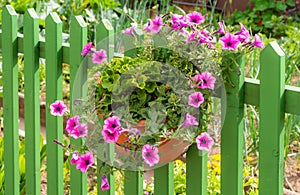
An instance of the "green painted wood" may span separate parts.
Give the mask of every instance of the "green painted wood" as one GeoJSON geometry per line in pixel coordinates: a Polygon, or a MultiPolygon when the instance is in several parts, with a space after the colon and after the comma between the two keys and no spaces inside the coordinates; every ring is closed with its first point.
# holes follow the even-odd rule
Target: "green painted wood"
{"type": "Polygon", "coordinates": [[[134,37],[131,37],[133,36],[127,34],[123,34],[123,39],[124,53],[125,56],[134,57],[137,53],[136,47],[135,45],[135,41],[134,37]]]}
{"type": "MultiPolygon", "coordinates": [[[[69,48],[69,44],[67,43],[63,43],[62,46],[62,52],[63,54],[62,59],[63,63],[67,63],[68,64],[70,63],[69,48]]],[[[24,53],[24,39],[22,34],[18,33],[17,37],[18,52],[20,53],[24,53]]],[[[45,58],[45,40],[41,39],[39,42],[39,57],[41,58],[45,58]]],[[[2,44],[2,31],[0,28],[0,48],[2,44]]]]}
{"type": "Polygon", "coordinates": [[[98,191],[98,195],[115,195],[115,185],[114,174],[113,172],[109,173],[103,173],[101,168],[103,161],[103,159],[105,159],[105,163],[107,163],[110,165],[112,165],[114,160],[114,147],[115,147],[113,143],[108,143],[110,144],[105,143],[105,144],[98,145],[97,154],[97,166],[98,164],[97,170],[98,168],[97,175],[98,191]],[[102,192],[101,187],[102,176],[105,174],[107,177],[108,181],[110,185],[110,189],[102,192]]]}
{"type": "Polygon", "coordinates": [[[186,155],[186,185],[186,191],[187,195],[206,195],[207,193],[207,152],[202,152],[198,150],[196,144],[192,144],[189,148],[186,155]]]}
{"type": "MultiPolygon", "coordinates": [[[[136,171],[125,171],[124,191],[124,194],[127,195],[133,194],[138,195],[142,195],[143,193],[143,176],[140,172],[136,171]]],[[[136,54],[135,40],[134,39],[132,36],[125,34],[124,33],[122,39],[123,37],[124,54],[125,56],[134,57],[136,54]]]]}
{"type": "Polygon", "coordinates": [[[175,195],[174,194],[174,162],[172,162],[160,167],[155,169],[154,172],[154,194],[175,195]]]}
{"type": "Polygon", "coordinates": [[[276,42],[272,42],[261,52],[260,65],[261,63],[260,70],[261,77],[260,88],[260,120],[259,137],[260,135],[259,146],[259,193],[263,195],[267,194],[278,195],[283,195],[283,185],[284,155],[283,157],[284,149],[284,98],[285,76],[285,57],[284,53],[276,42]]]}
{"type": "Polygon", "coordinates": [[[285,112],[293,114],[300,115],[300,106],[299,102],[300,98],[300,87],[289,86],[285,86],[285,91],[284,95],[285,103],[285,112]]]}
{"type": "MultiPolygon", "coordinates": [[[[298,87],[288,86],[287,84],[285,91],[285,99],[287,100],[285,104],[285,112],[288,113],[293,114],[300,115],[300,104],[297,104],[297,101],[300,97],[300,91],[299,93],[300,88],[298,87]],[[293,101],[288,101],[290,99],[293,101]]],[[[260,105],[259,104],[259,80],[252,79],[248,78],[245,78],[245,84],[244,82],[245,88],[245,92],[244,103],[256,106],[260,105]]],[[[70,63],[69,50],[69,45],[67,44],[63,44],[63,59],[62,59],[64,63],[70,63]]],[[[41,40],[40,39],[39,46],[39,53],[41,58],[45,58],[45,41],[41,40]]],[[[19,53],[23,53],[23,39],[21,35],[19,33],[18,38],[18,51],[19,53]]],[[[2,32],[0,28],[0,47],[2,44],[2,32]]],[[[115,54],[115,56],[121,56],[123,55],[115,54]]]]}
{"type": "Polygon", "coordinates": [[[113,56],[114,58],[114,32],[113,28],[111,24],[108,19],[103,19],[96,27],[96,46],[97,50],[103,49],[106,50],[108,58],[109,61],[113,56]]]}
{"type": "MultiPolygon", "coordinates": [[[[286,85],[285,88],[284,96],[285,102],[284,107],[285,113],[295,114],[296,115],[300,115],[300,104],[298,103],[300,98],[300,87],[298,87],[286,85]]],[[[259,80],[249,79],[250,78],[245,78],[245,101],[244,99],[245,104],[251,104],[249,105],[259,106],[260,88],[260,84],[259,80]]]]}
{"type": "MultiPolygon", "coordinates": [[[[245,88],[245,92],[244,103],[256,106],[259,105],[259,80],[252,79],[250,78],[245,78],[245,84],[244,82],[245,88]]],[[[295,99],[297,100],[300,98],[299,87],[295,87],[287,85],[285,91],[286,91],[285,95],[286,99],[291,99],[294,101],[286,101],[285,106],[285,112],[288,113],[293,114],[300,115],[300,104],[296,104],[295,99]]],[[[63,59],[62,59],[64,63],[70,63],[69,50],[69,45],[67,44],[63,44],[63,59]]],[[[39,53],[41,58],[45,58],[45,41],[41,40],[40,39],[39,46],[39,53]]],[[[18,51],[19,53],[23,53],[23,39],[21,35],[19,33],[18,38],[18,51]]],[[[2,32],[0,28],[0,47],[2,44],[2,32]]],[[[115,53],[116,54],[114,55],[119,57],[123,55],[115,53]]]]}
{"type": "Polygon", "coordinates": [[[229,83],[225,83],[226,94],[226,98],[222,96],[222,115],[226,114],[225,115],[223,127],[221,131],[221,195],[243,195],[243,152],[244,140],[243,136],[244,128],[244,123],[243,119],[244,115],[244,62],[243,57],[238,57],[234,55],[230,55],[225,61],[224,64],[230,64],[230,69],[233,70],[229,73],[229,77],[233,85],[232,87],[229,83]],[[226,103],[226,109],[224,104],[224,103],[226,103]]]}
{"type": "Polygon", "coordinates": [[[244,89],[244,103],[247,104],[253,105],[255,106],[259,106],[259,98],[258,98],[260,93],[259,90],[259,84],[260,84],[259,80],[247,78],[245,78],[244,89]]]}
{"type": "Polygon", "coordinates": [[[143,174],[137,171],[125,171],[124,188],[124,194],[127,195],[143,195],[143,174]]]}
{"type": "MultiPolygon", "coordinates": [[[[97,175],[98,191],[98,195],[114,195],[115,193],[115,185],[114,174],[112,173],[106,174],[108,181],[110,185],[110,189],[106,191],[102,191],[101,189],[102,173],[100,173],[103,160],[111,165],[113,164],[114,158],[114,145],[115,144],[112,143],[108,144],[102,144],[98,146],[97,153],[98,174],[97,175]]],[[[104,19],[96,26],[96,49],[98,50],[102,49],[106,50],[107,54],[108,60],[112,59],[114,55],[114,32],[113,28],[108,20],[104,19]]]]}
{"type": "Polygon", "coordinates": [[[62,117],[58,117],[50,115],[50,104],[57,100],[62,100],[62,23],[59,17],[56,13],[50,13],[46,19],[46,40],[45,49],[46,53],[45,57],[46,61],[46,124],[46,132],[47,148],[46,152],[47,156],[47,194],[63,195],[63,148],[52,141],[56,139],[62,143],[63,128],[62,117]]]}
{"type": "Polygon", "coordinates": [[[2,19],[3,37],[2,48],[6,48],[2,50],[3,70],[3,111],[4,145],[4,169],[5,177],[4,175],[5,185],[5,193],[11,195],[19,195],[19,154],[18,139],[19,141],[18,132],[18,74],[17,39],[17,15],[15,11],[12,6],[8,5],[3,7],[2,14],[2,19]]]}
{"type": "MultiPolygon", "coordinates": [[[[78,98],[82,97],[86,94],[87,66],[80,66],[82,62],[83,58],[81,57],[81,53],[82,49],[87,42],[87,27],[85,22],[82,16],[74,16],[71,18],[70,29],[70,72],[70,102],[71,102],[70,106],[72,111],[73,105],[73,101],[78,98]],[[76,77],[76,81],[77,79],[76,85],[74,82],[76,77]]],[[[87,194],[87,174],[77,170],[75,165],[71,165],[70,176],[70,185],[71,185],[70,189],[72,195],[78,195],[87,194]]],[[[76,139],[70,138],[70,143],[78,147],[82,146],[84,144],[83,139],[76,139]]]]}
{"type": "Polygon", "coordinates": [[[40,95],[40,86],[39,63],[38,43],[39,41],[39,30],[38,17],[34,9],[28,9],[24,17],[24,46],[27,50],[24,50],[24,102],[25,133],[26,132],[25,140],[26,174],[26,194],[40,194],[40,95]]]}

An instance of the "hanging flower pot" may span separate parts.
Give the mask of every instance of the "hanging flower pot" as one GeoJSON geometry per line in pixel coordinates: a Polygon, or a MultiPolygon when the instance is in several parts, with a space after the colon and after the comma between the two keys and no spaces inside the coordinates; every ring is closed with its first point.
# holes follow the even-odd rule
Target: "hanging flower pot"
{"type": "MultiPolygon", "coordinates": [[[[158,164],[162,165],[170,162],[178,158],[181,154],[187,150],[189,145],[190,145],[190,142],[183,140],[172,138],[169,139],[165,138],[161,138],[158,147],[158,151],[160,155],[160,158],[158,164]]],[[[116,148],[117,150],[125,155],[130,155],[130,151],[131,153],[134,147],[130,146],[130,137],[127,131],[123,133],[121,133],[116,144],[117,144],[116,148]]],[[[134,128],[138,129],[141,134],[143,134],[145,130],[145,120],[142,120],[134,126],[136,127],[134,128]]]]}
{"type": "MultiPolygon", "coordinates": [[[[87,93],[82,97],[72,97],[74,99],[82,98],[79,104],[74,104],[73,112],[80,117],[74,127],[69,130],[70,135],[76,139],[86,136],[85,146],[103,162],[103,166],[108,164],[112,167],[125,170],[142,171],[163,165],[174,160],[187,149],[189,145],[196,143],[199,150],[209,150],[212,146],[214,141],[207,132],[211,126],[210,122],[214,120],[216,110],[214,107],[213,96],[220,96],[220,92],[224,92],[224,81],[227,88],[231,78],[225,75],[232,74],[231,61],[225,60],[229,56],[235,56],[256,46],[262,48],[263,44],[258,35],[252,38],[248,30],[241,24],[241,31],[234,33],[230,33],[223,22],[219,22],[219,27],[216,31],[203,24],[206,18],[196,11],[186,15],[168,14],[161,16],[157,16],[143,25],[139,25],[133,21],[132,26],[124,30],[118,37],[121,41],[116,43],[124,54],[117,57],[112,56],[114,51],[110,49],[112,37],[102,40],[96,48],[103,48],[96,50],[92,43],[87,43],[81,54],[86,57],[82,72],[78,71],[78,81],[82,75],[87,75],[87,93]],[[93,125],[78,125],[85,122],[93,125]]],[[[90,154],[82,154],[84,158],[90,158],[90,154]]],[[[78,157],[74,155],[74,164],[78,157]]]]}

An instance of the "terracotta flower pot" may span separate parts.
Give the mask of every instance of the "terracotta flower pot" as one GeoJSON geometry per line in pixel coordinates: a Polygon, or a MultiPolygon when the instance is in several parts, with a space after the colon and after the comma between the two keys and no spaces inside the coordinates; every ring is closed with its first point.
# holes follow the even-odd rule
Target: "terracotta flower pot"
{"type": "MultiPolygon", "coordinates": [[[[168,163],[175,160],[176,159],[183,153],[187,150],[190,143],[181,139],[161,139],[162,142],[158,147],[160,158],[160,160],[158,164],[161,165],[168,163]]],[[[117,143],[115,147],[118,150],[116,151],[122,154],[126,155],[130,155],[130,151],[122,146],[125,144],[128,139],[128,133],[122,133],[119,137],[117,143]]],[[[147,121],[143,120],[136,124],[135,128],[136,128],[142,133],[144,132],[145,124],[146,122],[147,121]]]]}

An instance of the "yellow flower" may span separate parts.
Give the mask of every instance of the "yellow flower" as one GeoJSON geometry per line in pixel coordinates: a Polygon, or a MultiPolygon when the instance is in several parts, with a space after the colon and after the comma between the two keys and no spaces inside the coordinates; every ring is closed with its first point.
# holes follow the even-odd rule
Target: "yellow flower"
{"type": "Polygon", "coordinates": [[[179,159],[178,159],[174,162],[179,165],[183,164],[183,162],[179,159]]]}
{"type": "Polygon", "coordinates": [[[208,169],[212,168],[212,166],[210,162],[207,162],[207,167],[208,169]]]}
{"type": "Polygon", "coordinates": [[[248,156],[247,159],[250,163],[253,159],[253,157],[252,156],[248,156]]]}
{"type": "Polygon", "coordinates": [[[215,161],[221,161],[221,155],[220,154],[216,154],[214,155],[213,155],[212,159],[215,161]]]}
{"type": "Polygon", "coordinates": [[[221,174],[221,171],[220,166],[218,166],[214,168],[214,172],[219,175],[221,174]]]}
{"type": "Polygon", "coordinates": [[[212,162],[213,167],[220,167],[220,163],[215,161],[212,162]]]}

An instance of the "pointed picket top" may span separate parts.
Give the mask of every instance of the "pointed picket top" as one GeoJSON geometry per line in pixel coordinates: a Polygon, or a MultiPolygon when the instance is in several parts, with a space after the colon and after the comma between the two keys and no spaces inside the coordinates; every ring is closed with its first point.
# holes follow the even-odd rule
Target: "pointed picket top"
{"type": "MultiPolygon", "coordinates": [[[[33,19],[38,19],[39,18],[37,14],[33,8],[29,8],[25,14],[24,13],[24,17],[29,17],[33,19]]],[[[25,21],[24,22],[25,24],[25,21]]]]}
{"type": "Polygon", "coordinates": [[[266,56],[264,55],[271,55],[276,54],[276,55],[281,57],[285,55],[284,51],[281,48],[276,41],[273,41],[271,42],[262,50],[261,55],[262,58],[266,56]]]}
{"type": "Polygon", "coordinates": [[[3,7],[3,14],[8,14],[12,16],[17,16],[17,14],[14,8],[12,7],[14,6],[9,5],[5,5],[7,6],[3,7]]]}
{"type": "Polygon", "coordinates": [[[57,24],[62,23],[62,22],[59,16],[56,12],[51,12],[46,18],[46,25],[48,21],[50,24],[50,22],[55,23],[57,24]]]}
{"type": "Polygon", "coordinates": [[[87,27],[86,23],[81,15],[77,15],[79,16],[72,16],[71,21],[70,23],[74,25],[74,24],[79,26],[82,27],[87,27]]]}
{"type": "Polygon", "coordinates": [[[101,26],[105,27],[106,30],[113,30],[113,26],[111,24],[109,20],[105,19],[104,19],[97,25],[103,25],[101,26]]]}
{"type": "Polygon", "coordinates": [[[98,50],[102,49],[106,50],[107,55],[108,57],[108,61],[114,57],[114,30],[111,24],[107,19],[103,19],[96,27],[96,49],[98,50]]]}

